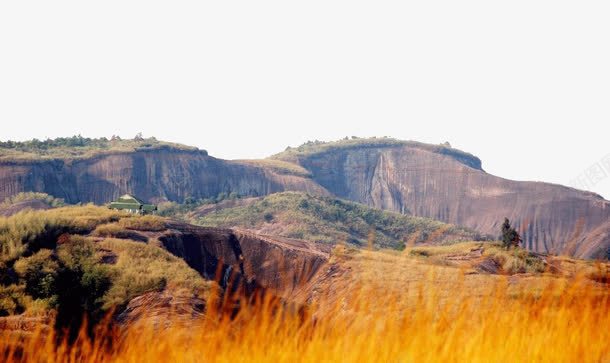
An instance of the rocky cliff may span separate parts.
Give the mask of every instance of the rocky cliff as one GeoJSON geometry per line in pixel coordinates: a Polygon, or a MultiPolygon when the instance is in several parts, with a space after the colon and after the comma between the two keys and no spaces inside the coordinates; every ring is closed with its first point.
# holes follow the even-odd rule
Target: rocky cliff
{"type": "Polygon", "coordinates": [[[169,252],[184,259],[190,267],[197,270],[205,279],[218,281],[222,287],[238,286],[252,292],[260,288],[285,298],[291,298],[301,293],[301,291],[328,261],[330,249],[329,247],[306,241],[272,236],[266,236],[234,229],[210,228],[195,226],[177,222],[168,223],[168,230],[158,239],[169,252]]]}
{"type": "Polygon", "coordinates": [[[378,208],[435,219],[471,228],[485,234],[497,235],[504,217],[510,218],[521,230],[527,248],[534,251],[560,253],[589,258],[603,255],[610,245],[607,223],[610,219],[610,202],[594,194],[547,183],[511,181],[488,174],[482,169],[480,160],[472,155],[449,147],[388,139],[359,139],[330,143],[313,143],[286,151],[263,161],[228,161],[214,158],[199,150],[166,146],[150,149],[104,154],[74,159],[42,159],[22,160],[0,159],[0,201],[23,191],[45,192],[70,203],[83,202],[106,203],[125,193],[132,193],[143,199],[154,202],[168,200],[182,202],[186,197],[203,198],[214,197],[223,192],[234,192],[244,196],[259,196],[284,191],[301,191],[318,195],[333,195],[378,208]]]}
{"type": "Polygon", "coordinates": [[[438,149],[421,147],[417,144],[403,144],[336,147],[316,152],[307,151],[278,155],[277,158],[294,161],[310,171],[313,179],[326,189],[338,197],[360,202],[377,208],[391,210],[435,219],[472,228],[483,233],[498,235],[501,223],[505,217],[509,217],[522,233],[526,247],[531,250],[541,252],[564,253],[588,258],[597,256],[610,245],[610,238],[603,228],[610,219],[610,202],[595,194],[558,185],[536,182],[518,182],[497,177],[484,172],[478,159],[443,148],[438,149]]]}
{"type": "Polygon", "coordinates": [[[202,198],[214,197],[223,192],[233,192],[243,195],[265,195],[275,192],[289,190],[305,191],[316,194],[329,194],[324,189],[307,177],[279,173],[270,169],[244,163],[221,160],[208,156],[206,152],[168,148],[100,155],[90,158],[74,159],[36,160],[14,161],[6,160],[0,161],[0,201],[8,197],[24,191],[39,191],[64,199],[69,203],[85,202],[106,203],[125,193],[132,193],[143,199],[155,202],[163,200],[182,201],[187,197],[202,198]]]}

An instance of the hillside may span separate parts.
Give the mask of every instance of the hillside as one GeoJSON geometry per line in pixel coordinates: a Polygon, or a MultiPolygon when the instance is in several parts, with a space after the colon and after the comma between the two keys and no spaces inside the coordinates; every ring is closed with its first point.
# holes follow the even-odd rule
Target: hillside
{"type": "Polygon", "coordinates": [[[65,207],[49,210],[23,211],[9,217],[0,217],[0,316],[19,314],[37,315],[51,309],[59,310],[59,323],[67,323],[73,319],[79,319],[83,311],[93,314],[90,318],[116,307],[121,307],[135,297],[147,291],[162,289],[179,290],[185,293],[206,297],[211,285],[181,259],[154,245],[143,243],[141,238],[146,231],[158,229],[161,221],[148,218],[135,218],[103,208],[88,206],[84,207],[65,207]],[[123,226],[137,226],[144,232],[113,236],[101,232],[113,223],[123,226]]]}
{"type": "MultiPolygon", "coordinates": [[[[0,217],[0,316],[21,316],[16,325],[38,317],[46,317],[55,311],[59,327],[76,327],[84,313],[93,323],[113,309],[121,321],[132,321],[143,312],[135,298],[152,293],[158,299],[156,307],[170,314],[171,301],[183,301],[179,304],[188,312],[201,311],[212,292],[241,288],[246,296],[257,291],[267,291],[286,298],[293,296],[327,261],[329,249],[309,242],[277,237],[260,236],[244,231],[215,228],[205,228],[172,221],[156,216],[137,216],[90,205],[62,207],[46,210],[25,210],[8,217],[0,217]],[[168,305],[163,309],[157,305],[166,300],[168,305]]],[[[0,330],[7,320],[0,320],[0,330]]]]}
{"type": "Polygon", "coordinates": [[[312,142],[287,150],[268,159],[229,161],[215,158],[198,149],[154,144],[150,147],[134,147],[131,143],[141,144],[142,140],[125,140],[122,151],[114,152],[92,145],[84,146],[96,149],[93,153],[82,152],[81,146],[64,146],[71,141],[60,139],[62,146],[47,146],[53,150],[64,150],[57,154],[48,154],[37,146],[4,147],[10,150],[22,148],[29,156],[22,158],[6,153],[0,160],[0,200],[25,192],[44,192],[73,204],[83,202],[106,203],[125,193],[130,193],[150,202],[202,200],[217,199],[222,195],[238,195],[244,197],[258,197],[285,191],[295,191],[322,196],[331,196],[364,204],[374,208],[433,219],[473,229],[482,234],[496,235],[501,221],[507,216],[524,236],[525,246],[532,251],[561,254],[587,258],[604,258],[610,246],[610,236],[605,226],[610,219],[610,202],[595,194],[548,183],[511,181],[485,173],[477,157],[445,145],[432,145],[386,138],[351,139],[328,143],[312,142]]]}
{"type": "Polygon", "coordinates": [[[329,197],[322,197],[294,192],[285,192],[270,195],[266,197],[255,199],[234,207],[224,208],[214,211],[205,206],[189,213],[187,218],[197,225],[219,227],[237,227],[251,230],[261,234],[281,236],[307,240],[334,245],[340,242],[345,242],[359,246],[367,246],[369,242],[378,247],[398,249],[403,248],[406,244],[439,243],[448,243],[479,238],[475,232],[429,219],[409,216],[374,209],[360,204],[329,197]]]}

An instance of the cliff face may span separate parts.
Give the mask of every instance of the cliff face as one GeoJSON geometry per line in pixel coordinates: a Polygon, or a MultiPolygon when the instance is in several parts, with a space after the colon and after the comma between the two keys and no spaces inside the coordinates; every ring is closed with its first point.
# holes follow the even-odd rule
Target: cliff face
{"type": "Polygon", "coordinates": [[[0,162],[0,200],[23,191],[41,191],[63,199],[70,203],[85,202],[106,203],[125,193],[132,193],[146,200],[155,201],[165,200],[182,201],[188,196],[198,198],[213,197],[222,192],[234,192],[244,195],[263,195],[286,190],[301,190],[317,194],[329,194],[309,178],[279,174],[264,168],[216,159],[202,152],[170,149],[157,150],[105,155],[88,159],[68,160],[46,160],[16,162],[6,161],[0,162]]]}
{"type": "Polygon", "coordinates": [[[313,145],[318,149],[301,151],[297,148],[266,161],[280,160],[304,168],[304,172],[295,173],[278,171],[277,166],[216,159],[201,151],[166,148],[101,155],[86,159],[62,160],[0,161],[0,200],[23,191],[44,192],[72,203],[83,202],[106,203],[125,193],[131,193],[151,202],[169,200],[181,202],[187,197],[202,198],[214,197],[223,192],[233,192],[250,196],[260,196],[283,191],[300,191],[318,195],[332,195],[378,208],[430,218],[471,228],[486,234],[498,235],[501,221],[507,216],[519,228],[528,249],[540,252],[562,253],[589,258],[603,255],[610,245],[607,223],[610,219],[610,203],[597,195],[561,186],[544,183],[511,181],[485,173],[478,158],[466,153],[449,148],[410,142],[381,140],[375,142],[365,141],[349,144],[313,145]]]}
{"type": "Polygon", "coordinates": [[[540,252],[564,253],[590,258],[610,244],[607,232],[602,234],[598,228],[610,220],[610,202],[594,194],[552,184],[533,182],[520,182],[503,179],[486,173],[476,164],[451,155],[408,146],[373,148],[348,148],[298,157],[297,162],[311,172],[314,180],[339,197],[360,202],[374,207],[422,216],[472,228],[483,233],[498,235],[504,217],[508,217],[520,230],[528,249],[540,252]],[[587,240],[587,246],[578,246],[582,240],[587,240]],[[598,238],[588,236],[595,231],[598,238]]]}
{"type": "Polygon", "coordinates": [[[239,285],[250,292],[260,288],[270,291],[279,296],[289,298],[299,295],[317,273],[326,265],[329,255],[329,247],[306,241],[260,235],[241,230],[199,227],[176,222],[168,225],[169,230],[158,238],[167,250],[173,254],[184,259],[189,265],[208,280],[217,280],[223,287],[239,285]]]}

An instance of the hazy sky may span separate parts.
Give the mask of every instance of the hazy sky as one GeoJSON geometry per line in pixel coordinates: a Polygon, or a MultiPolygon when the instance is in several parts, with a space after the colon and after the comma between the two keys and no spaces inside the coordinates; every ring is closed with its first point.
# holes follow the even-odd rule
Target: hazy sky
{"type": "Polygon", "coordinates": [[[0,2],[0,139],[18,140],[72,135],[133,137],[137,133],[205,148],[214,156],[226,158],[263,157],[311,139],[330,140],[348,136],[388,136],[434,143],[450,141],[453,146],[480,156],[487,171],[511,179],[548,181],[567,185],[579,178],[582,187],[610,197],[610,1],[466,1],[148,1],[4,1],[0,2]]]}

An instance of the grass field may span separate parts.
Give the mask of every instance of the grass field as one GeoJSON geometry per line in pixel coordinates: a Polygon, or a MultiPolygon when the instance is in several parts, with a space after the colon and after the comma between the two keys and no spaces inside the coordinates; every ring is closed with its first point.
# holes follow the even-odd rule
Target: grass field
{"type": "Polygon", "coordinates": [[[122,331],[98,329],[96,339],[91,340],[82,332],[75,345],[54,345],[54,336],[35,332],[25,336],[5,335],[0,340],[0,354],[8,362],[30,361],[47,362],[141,362],[145,361],[184,362],[537,362],[607,362],[610,358],[610,293],[607,285],[593,283],[581,275],[559,276],[555,273],[533,276],[505,276],[473,274],[450,266],[433,265],[407,252],[345,250],[334,253],[334,263],[349,274],[349,279],[340,274],[327,284],[333,289],[322,287],[306,310],[265,298],[244,307],[234,316],[224,313],[217,301],[210,297],[205,317],[185,321],[177,316],[143,321],[122,331]]]}

